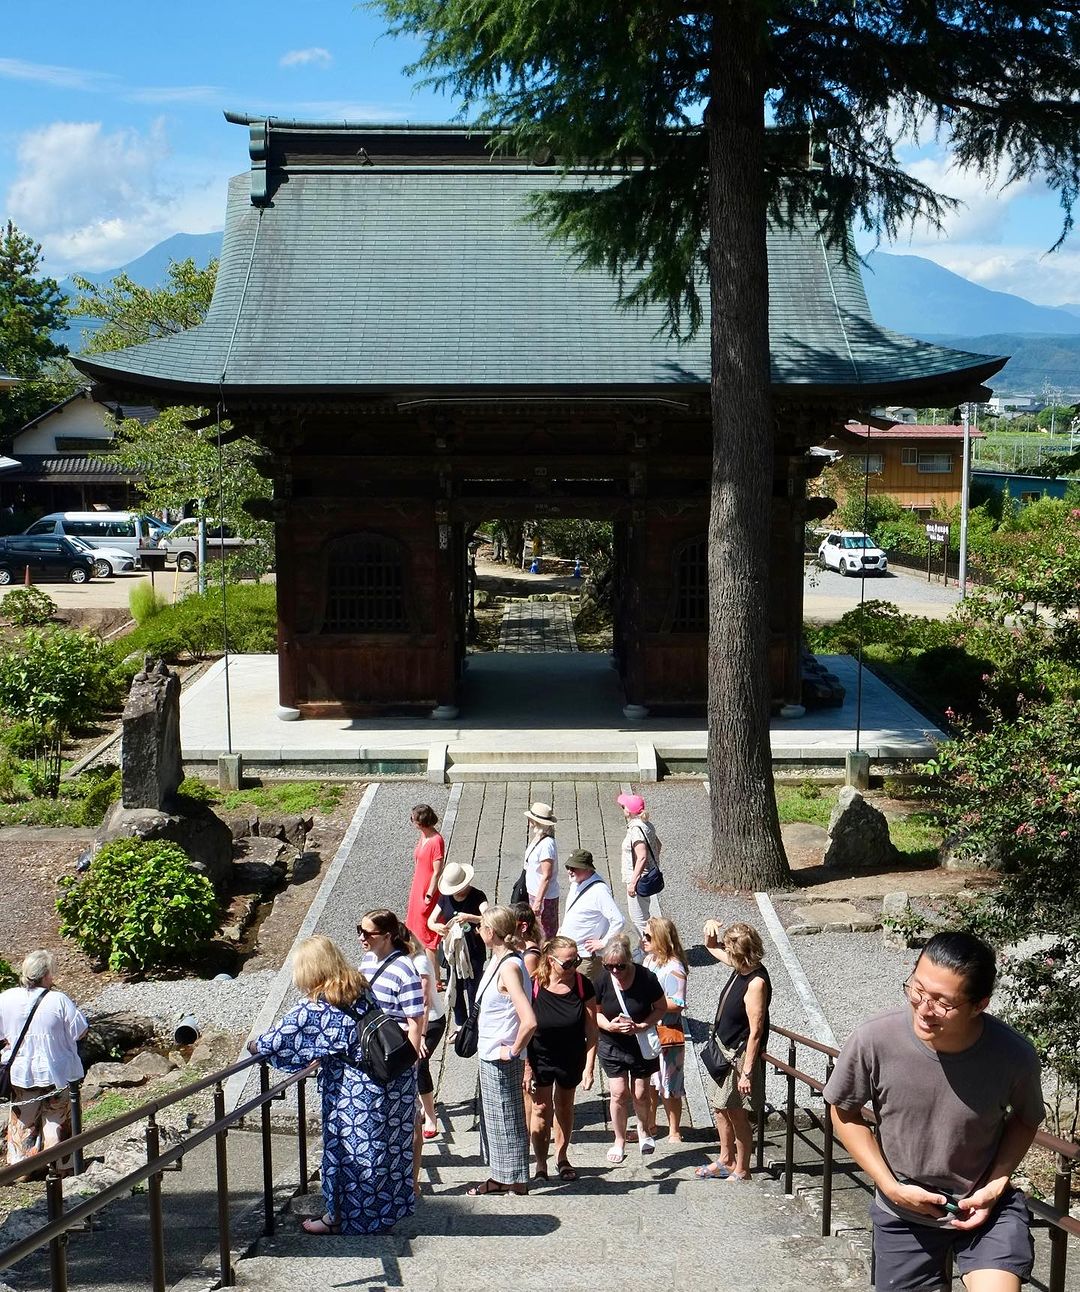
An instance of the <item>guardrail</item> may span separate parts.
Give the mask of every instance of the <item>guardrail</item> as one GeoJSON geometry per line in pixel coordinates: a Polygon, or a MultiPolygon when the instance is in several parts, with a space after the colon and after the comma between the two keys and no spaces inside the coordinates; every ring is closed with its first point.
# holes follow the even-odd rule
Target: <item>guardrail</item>
{"type": "Polygon", "coordinates": [[[269,1066],[263,1056],[253,1056],[84,1132],[80,1130],[78,1091],[73,1100],[73,1137],[22,1162],[0,1170],[0,1186],[14,1183],[46,1170],[47,1224],[0,1252],[0,1269],[7,1268],[48,1244],[50,1251],[50,1292],[68,1292],[66,1241],[70,1232],[88,1221],[97,1212],[145,1182],[149,1207],[151,1280],[154,1292],[165,1292],[164,1204],[161,1183],[163,1171],[182,1169],[183,1156],[212,1139],[216,1142],[216,1195],[221,1286],[233,1286],[234,1278],[231,1257],[227,1143],[228,1130],[250,1113],[260,1109],[264,1235],[274,1233],[273,1165],[270,1104],[293,1086],[297,1086],[297,1146],[300,1192],[307,1192],[308,1176],[306,1118],[306,1082],[317,1071],[317,1062],[271,1086],[269,1066]],[[65,1212],[61,1163],[70,1156],[79,1174],[84,1150],[108,1136],[144,1121],[147,1163],[65,1212]],[[158,1114],[164,1109],[213,1087],[214,1122],[161,1153],[158,1114]],[[225,1115],[224,1083],[230,1076],[259,1064],[259,1093],[225,1115]]]}
{"type": "MultiPolygon", "coordinates": [[[[1039,1130],[1033,1142],[1056,1155],[1053,1204],[1029,1197],[1026,1202],[1033,1215],[1033,1224],[1048,1231],[1050,1250],[1049,1292],[1065,1292],[1069,1238],[1080,1238],[1080,1222],[1069,1214],[1072,1171],[1080,1168],[1080,1144],[1039,1130]]],[[[784,1037],[788,1042],[787,1062],[767,1053],[763,1055],[763,1062],[785,1077],[787,1086],[784,1113],[784,1191],[789,1194],[793,1193],[795,1164],[794,1159],[796,1100],[797,1087],[801,1083],[820,1098],[839,1050],[774,1024],[771,1028],[771,1037],[784,1037]],[[800,1045],[826,1057],[826,1077],[824,1082],[800,1070],[797,1066],[800,1045]]],[[[829,1107],[826,1103],[823,1117],[807,1107],[801,1110],[823,1131],[821,1149],[808,1137],[800,1136],[802,1142],[822,1156],[822,1236],[830,1236],[832,1228],[832,1190],[834,1170],[834,1137],[829,1107]]],[[[763,1106],[758,1114],[756,1128],[757,1169],[764,1170],[765,1110],[763,1106]]],[[[862,1113],[870,1124],[877,1120],[867,1105],[862,1113]]]]}

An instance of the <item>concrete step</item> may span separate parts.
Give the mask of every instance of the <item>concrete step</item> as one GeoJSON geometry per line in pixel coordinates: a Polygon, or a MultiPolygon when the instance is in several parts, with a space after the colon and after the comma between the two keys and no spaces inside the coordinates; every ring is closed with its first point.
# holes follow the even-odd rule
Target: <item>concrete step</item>
{"type": "Polygon", "coordinates": [[[532,747],[516,749],[510,748],[490,750],[463,750],[450,753],[451,765],[519,763],[529,759],[546,758],[548,762],[562,765],[577,764],[585,769],[604,764],[624,764],[634,758],[634,750],[628,745],[622,749],[570,749],[554,747],[543,749],[532,747]]]}
{"type": "Polygon", "coordinates": [[[449,783],[466,782],[590,781],[619,782],[640,780],[640,768],[638,762],[612,763],[541,762],[522,754],[522,762],[518,764],[507,762],[472,762],[451,764],[446,770],[446,778],[449,783]]]}

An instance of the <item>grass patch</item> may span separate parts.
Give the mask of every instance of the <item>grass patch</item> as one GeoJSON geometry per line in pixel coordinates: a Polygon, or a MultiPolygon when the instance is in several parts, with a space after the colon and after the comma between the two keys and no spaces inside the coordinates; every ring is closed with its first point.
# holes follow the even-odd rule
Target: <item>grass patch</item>
{"type": "Polygon", "coordinates": [[[196,778],[187,778],[180,787],[181,796],[200,802],[207,802],[229,810],[252,807],[288,815],[304,815],[311,812],[332,813],[339,805],[345,793],[346,785],[339,782],[307,781],[291,782],[269,782],[261,786],[224,793],[196,778]]]}
{"type": "Polygon", "coordinates": [[[37,793],[33,763],[23,762],[11,781],[10,792],[0,804],[0,826],[89,827],[100,825],[108,808],[121,796],[121,780],[119,768],[104,766],[90,769],[71,781],[61,781],[60,794],[55,798],[37,793]]]}
{"type": "Polygon", "coordinates": [[[812,824],[827,828],[831,813],[835,805],[838,792],[838,787],[821,787],[803,784],[798,785],[776,784],[775,789],[780,822],[784,824],[801,823],[812,824]]]}
{"type": "Polygon", "coordinates": [[[905,817],[890,821],[890,836],[895,846],[912,861],[923,862],[936,860],[942,837],[940,829],[936,827],[928,814],[917,812],[905,817]]]}

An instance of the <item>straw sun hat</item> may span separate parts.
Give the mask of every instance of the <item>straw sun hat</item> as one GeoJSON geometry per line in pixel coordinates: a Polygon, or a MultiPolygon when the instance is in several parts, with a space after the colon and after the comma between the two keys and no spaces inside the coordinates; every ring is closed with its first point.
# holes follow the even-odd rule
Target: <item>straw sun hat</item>
{"type": "Polygon", "coordinates": [[[550,804],[538,801],[533,803],[530,808],[524,814],[529,820],[541,826],[553,826],[557,823],[557,819],[550,804]]]}

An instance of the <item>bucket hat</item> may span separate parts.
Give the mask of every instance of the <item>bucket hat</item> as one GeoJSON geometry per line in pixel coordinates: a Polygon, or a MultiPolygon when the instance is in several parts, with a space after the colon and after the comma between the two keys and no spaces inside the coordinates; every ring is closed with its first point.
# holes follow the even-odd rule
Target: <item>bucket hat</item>
{"type": "Polygon", "coordinates": [[[595,871],[595,862],[591,852],[583,849],[579,849],[572,852],[564,863],[565,869],[582,869],[586,868],[595,871]]]}
{"type": "Polygon", "coordinates": [[[438,889],[442,895],[452,897],[473,883],[475,868],[467,863],[448,862],[445,866],[439,878],[438,889]]]}

